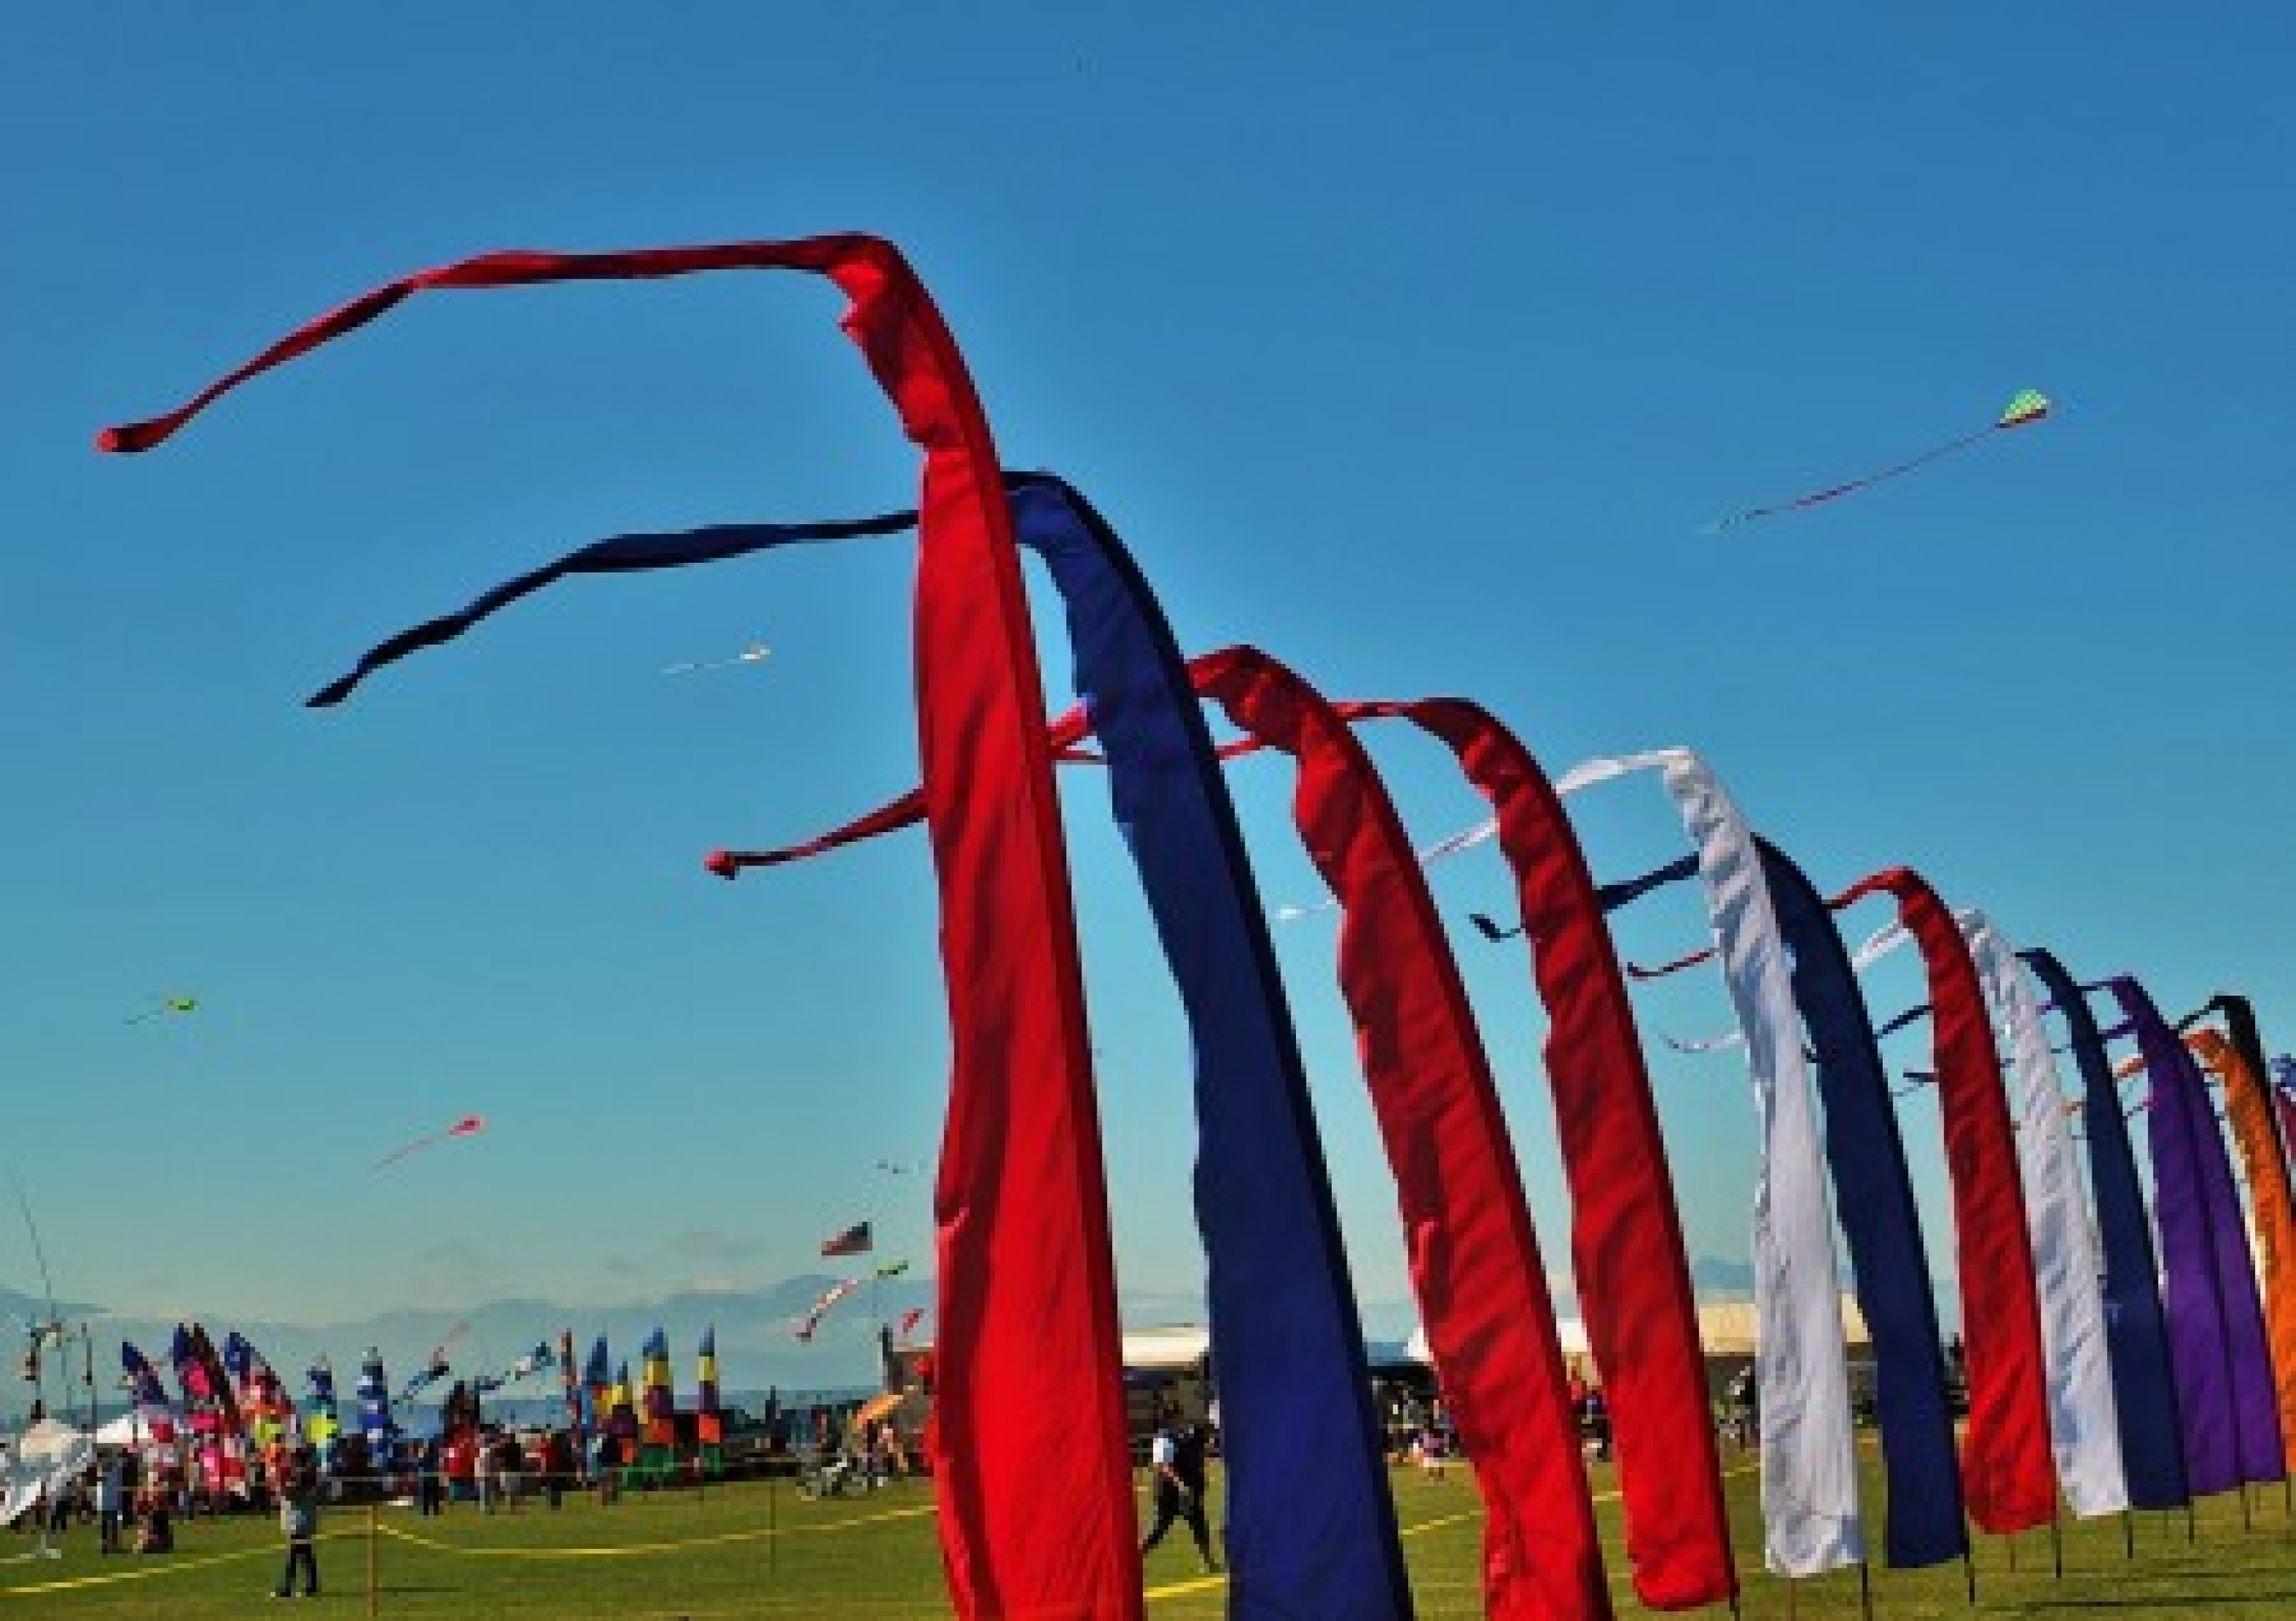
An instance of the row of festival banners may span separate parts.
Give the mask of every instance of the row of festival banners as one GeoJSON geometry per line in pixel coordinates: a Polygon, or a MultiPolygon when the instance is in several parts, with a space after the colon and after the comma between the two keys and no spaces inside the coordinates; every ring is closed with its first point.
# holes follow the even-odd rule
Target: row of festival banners
{"type": "MultiPolygon", "coordinates": [[[[120,1344],[121,1385],[129,1394],[134,1440],[147,1449],[193,1459],[201,1486],[211,1493],[245,1493],[250,1460],[261,1458],[275,1468],[282,1449],[308,1443],[329,1466],[345,1433],[361,1436],[373,1455],[382,1455],[402,1433],[393,1409],[442,1381],[453,1370],[443,1351],[435,1351],[393,1397],[381,1353],[371,1348],[363,1358],[353,1391],[355,1411],[348,1433],[340,1413],[333,1371],[326,1357],[316,1358],[306,1371],[307,1392],[299,1404],[261,1353],[234,1330],[218,1353],[204,1327],[193,1322],[177,1326],[168,1351],[179,1396],[170,1398],[160,1371],[133,1341],[120,1344]]],[[[607,1339],[596,1339],[585,1373],[575,1367],[570,1330],[537,1344],[504,1368],[479,1373],[457,1389],[472,1412],[480,1399],[554,1373],[560,1378],[566,1427],[585,1437],[594,1429],[616,1435],[627,1444],[668,1445],[674,1437],[675,1398],[667,1336],[657,1328],[643,1347],[643,1387],[633,1389],[626,1363],[610,1378],[607,1339]]],[[[701,1440],[722,1440],[722,1418],[714,1326],[700,1338],[695,1411],[701,1440]]],[[[458,1422],[456,1412],[445,1412],[448,1429],[458,1422]]]]}
{"type": "Polygon", "coordinates": [[[1760,832],[1709,762],[1684,748],[1614,754],[1554,779],[1500,719],[1468,700],[1338,702],[1256,647],[1186,658],[1130,550],[1078,491],[1054,475],[1006,473],[962,356],[924,286],[890,243],[848,235],[629,251],[491,253],[390,282],[311,322],[166,415],[107,430],[104,449],[151,449],[230,390],[429,291],[775,269],[827,277],[851,300],[841,322],[922,457],[915,512],[606,538],[386,641],[310,701],[338,705],[369,675],[568,575],[677,567],[802,544],[916,531],[914,655],[922,783],[914,795],[806,846],[707,860],[721,877],[922,823],[936,869],[954,1063],[936,1192],[939,1380],[928,1448],[942,1485],[937,1526],[956,1613],[1136,1621],[1144,1614],[1097,1102],[1054,763],[1103,767],[1192,1035],[1200,1138],[1194,1186],[1221,1392],[1232,1613],[1406,1621],[1414,1609],[1368,1389],[1356,1303],[1271,926],[1222,772],[1226,755],[1268,748],[1297,762],[1297,830],[1345,918],[1338,970],[1405,1226],[1425,1334],[1484,1502],[1484,1609],[1505,1621],[1610,1616],[1612,1607],[1540,1255],[1488,1053],[1415,850],[1355,728],[1400,720],[1445,748],[1495,815],[1452,849],[1497,847],[1520,917],[1480,930],[1527,953],[1569,1191],[1574,1284],[1611,1408],[1634,1592],[1662,1610],[1730,1601],[1738,1589],[1678,1214],[1636,1018],[1605,912],[1669,880],[1700,886],[1756,1108],[1755,1257],[1764,1560],[1795,1577],[1867,1560],[1833,1254],[1840,1237],[1875,1343],[1889,1563],[1921,1567],[1965,1555],[1969,1529],[2007,1535],[2074,1514],[2168,1505],[2285,1474],[2296,1412],[2296,1280],[2288,1275],[2286,1146],[2251,1009],[2223,995],[2185,1034],[2126,973],[2085,979],[1906,866],[1885,865],[1828,895],[1760,832]],[[1968,1421],[1957,1438],[1896,1095],[1833,908],[1884,904],[1922,954],[1952,1211],[1951,1266],[1963,1295],[1968,1421]],[[1563,797],[1636,777],[1661,785],[1691,853],[1660,872],[1597,884],[1563,797]],[[1047,725],[1021,550],[1050,571],[1085,707],[1047,725]],[[2149,1076],[2150,1215],[2091,995],[2109,996],[2149,1076]],[[2202,1063],[2231,1099],[2266,1255],[2260,1289],[2202,1063]],[[2081,1185],[2046,1009],[2078,1063],[2089,1185],[2081,1185]],[[1208,706],[1244,735],[1216,749],[1208,706]]]}

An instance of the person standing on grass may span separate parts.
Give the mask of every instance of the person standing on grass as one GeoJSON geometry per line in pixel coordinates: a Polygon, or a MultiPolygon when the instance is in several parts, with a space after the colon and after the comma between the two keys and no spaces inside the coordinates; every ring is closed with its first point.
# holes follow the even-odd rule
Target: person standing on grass
{"type": "Polygon", "coordinates": [[[560,1429],[551,1431],[545,1445],[545,1470],[550,1507],[554,1510],[561,1508],[563,1494],[575,1473],[576,1459],[571,1439],[566,1431],[560,1429]]]}
{"type": "Polygon", "coordinates": [[[125,1452],[113,1452],[102,1464],[97,1482],[96,1502],[100,1532],[100,1552],[107,1554],[121,1551],[120,1533],[123,1510],[126,1502],[127,1463],[125,1452]]]}
{"type": "Polygon", "coordinates": [[[1210,1437],[1207,1427],[1200,1423],[1181,1429],[1175,1415],[1168,1414],[1152,1442],[1150,1461],[1156,1519],[1139,1548],[1143,1559],[1160,1544],[1176,1519],[1186,1522],[1199,1553],[1201,1568],[1208,1575],[1220,1568],[1212,1552],[1204,1508],[1210,1437]]]}
{"type": "Polygon", "coordinates": [[[292,1596],[298,1569],[303,1574],[303,1597],[316,1597],[320,1588],[316,1553],[319,1511],[320,1483],[315,1448],[306,1445],[298,1449],[283,1470],[279,1486],[281,1527],[287,1540],[287,1557],[280,1581],[272,1596],[283,1599],[292,1596]]]}

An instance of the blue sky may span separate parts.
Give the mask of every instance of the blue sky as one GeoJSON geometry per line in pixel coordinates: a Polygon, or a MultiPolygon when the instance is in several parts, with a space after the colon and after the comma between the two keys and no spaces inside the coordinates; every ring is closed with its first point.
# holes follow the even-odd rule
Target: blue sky
{"type": "MultiPolygon", "coordinates": [[[[94,429],[161,408],[304,318],[387,276],[496,246],[599,248],[865,228],[905,246],[967,349],[1008,463],[1064,471],[1125,531],[1193,647],[1256,641],[1341,696],[1472,695],[1560,770],[1587,754],[1687,741],[1823,884],[1902,860],[2086,973],[2136,969],[2173,1010],[2243,987],[2280,1045],[2296,1039],[2296,955],[2287,941],[2288,445],[2296,19],[2261,4],[2179,16],[2092,5],[1529,9],[1523,7],[39,7],[17,20],[0,124],[14,153],[1,279],[0,478],[12,543],[0,549],[6,1135],[65,1292],[139,1313],[314,1321],[515,1292],[600,1303],[806,1271],[824,1234],[872,1215],[890,1251],[927,1256],[925,1185],[873,1167],[932,1155],[947,1057],[928,855],[918,836],[728,888],[699,873],[705,849],[808,834],[913,780],[906,542],[869,543],[675,577],[566,585],[322,714],[299,700],[374,639],[578,541],[618,529],[907,505],[916,465],[814,284],[785,276],[437,298],[242,394],[152,456],[97,457],[94,429]],[[1697,526],[1966,432],[2028,385],[2059,402],[2050,422],[1818,513],[1709,537],[1697,526]],[[475,1110],[493,1130],[373,1175],[376,1157],[475,1110]],[[660,668],[771,644],[762,667],[670,679],[660,668]],[[200,996],[195,1017],[122,1023],[163,993],[200,996]]],[[[1176,1314],[1196,1289],[1185,1031],[1091,778],[1067,785],[1125,1289],[1176,1314]]],[[[1643,1001],[1693,1251],[1742,1257],[1754,1121],[1734,1058],[1676,1059],[1653,1040],[1728,1025],[1718,987],[1688,975],[1643,1001]]],[[[1280,935],[1364,1297],[1406,1297],[1392,1202],[1332,978],[1333,929],[1308,922],[1280,935]]],[[[1553,1263],[1568,1245],[1524,962],[1461,940],[1553,1263]]],[[[1582,829],[1603,872],[1637,871],[1681,847],[1671,814],[1649,782],[1588,798],[1582,829]]],[[[1289,831],[1285,766],[1259,759],[1236,787],[1271,903],[1318,893],[1289,831]]],[[[1374,744],[1413,823],[1432,838],[1477,814],[1437,750],[1399,733],[1374,744]]],[[[1632,953],[1670,954],[1704,931],[1687,894],[1646,902],[1620,929],[1632,953]]],[[[1507,893],[1489,849],[1438,872],[1453,917],[1507,893]]],[[[1948,1234],[1931,1103],[1911,1103],[1933,1254],[1948,1234]]],[[[1875,975],[1883,1011],[1917,998],[1902,961],[1875,975]]],[[[30,1255],[0,1239],[0,1281],[29,1285],[30,1255]]]]}

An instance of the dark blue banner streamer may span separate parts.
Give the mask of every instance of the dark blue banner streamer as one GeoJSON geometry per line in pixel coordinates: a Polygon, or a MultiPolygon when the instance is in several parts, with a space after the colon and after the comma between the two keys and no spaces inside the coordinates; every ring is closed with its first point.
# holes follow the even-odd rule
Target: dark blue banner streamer
{"type": "Polygon", "coordinates": [[[1830,909],[1800,867],[1767,839],[1758,839],[1774,910],[1792,958],[1793,989],[1816,1060],[1817,1083],[1825,1110],[1827,1154],[1861,1307],[1874,1347],[1877,1409],[1888,1478],[1886,1540],[1891,1567],[1931,1566],[1965,1556],[1969,1547],[1943,1350],[1923,1239],[1886,1070],[1864,995],[1830,909]]]}
{"type": "Polygon", "coordinates": [[[2103,1284],[2108,1351],[2120,1435],[2132,1506],[2152,1510],[2185,1507],[2191,1498],[2167,1328],[2158,1289],[2158,1265],[2143,1191],[2105,1040],[2079,985],[2049,951],[2037,948],[2019,953],[2047,988],[2051,1001],[2065,1022],[2084,1087],[2084,1118],[2091,1184],[2104,1263],[2103,1284]]]}
{"type": "MultiPolygon", "coordinates": [[[[1799,867],[1759,835],[1756,841],[1781,932],[1792,954],[1793,991],[1811,1048],[1826,1120],[1825,1145],[1836,1208],[1849,1246],[1856,1289],[1874,1350],[1876,1404],[1887,1482],[1885,1544],[1890,1567],[1918,1568],[1964,1557],[1969,1544],[1941,1341],[1918,1216],[1888,1083],[1863,996],[1830,911],[1799,867]]],[[[1695,856],[1601,888],[1606,911],[1696,872],[1695,856]]]]}

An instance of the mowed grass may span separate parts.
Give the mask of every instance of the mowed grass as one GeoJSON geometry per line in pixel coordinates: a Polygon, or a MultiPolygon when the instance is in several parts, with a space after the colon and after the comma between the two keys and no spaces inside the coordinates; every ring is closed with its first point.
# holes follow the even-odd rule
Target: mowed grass
{"type": "MultiPolygon", "coordinates": [[[[463,1504],[437,1520],[390,1506],[374,1511],[378,1614],[409,1617],[540,1617],[578,1618],[798,1617],[880,1621],[947,1616],[929,1482],[906,1482],[874,1494],[816,1502],[800,1500],[784,1481],[631,1495],[611,1507],[578,1496],[556,1513],[537,1502],[488,1517],[463,1504]]],[[[2227,1616],[2296,1617],[2296,1523],[2279,1488],[2251,1493],[2245,1526],[2240,1499],[2227,1495],[2202,1504],[2189,1531],[2185,1515],[2136,1515],[2132,1559],[2120,1518],[2064,1527],[2059,1580],[2048,1533],[1980,1541],[1975,1562],[1978,1614],[2036,1616],[2095,1614],[2140,1621],[2217,1611],[2227,1616]]],[[[366,1614],[369,1543],[365,1509],[330,1511],[320,1553],[324,1594],[316,1604],[278,1605],[267,1597],[283,1553],[273,1522],[256,1515],[190,1522],[170,1557],[99,1556],[92,1527],[74,1527],[61,1559],[0,1563],[0,1613],[195,1620],[268,1612],[366,1614]]],[[[1480,1510],[1470,1472],[1455,1467],[1441,1483],[1398,1468],[1393,1480],[1420,1615],[1430,1621],[1479,1616],[1480,1510]]],[[[1789,1584],[1759,1573],[1758,1481],[1743,1459],[1725,1457],[1747,1617],[1853,1617],[1862,1614],[1857,1571],[1789,1584]]],[[[1184,1533],[1177,1534],[1148,1559],[1144,1589],[1152,1621],[1204,1621],[1226,1615],[1226,1583],[1200,1576],[1184,1533]]],[[[1871,1572],[1873,1613],[1888,1618],[1971,1615],[1962,1567],[1923,1572],[1871,1572]]],[[[1608,1467],[1595,1466],[1592,1483],[1620,1611],[1639,1610],[1626,1577],[1616,1481],[1608,1467]]],[[[0,1558],[31,1548],[31,1538],[0,1535],[0,1558]]]]}

